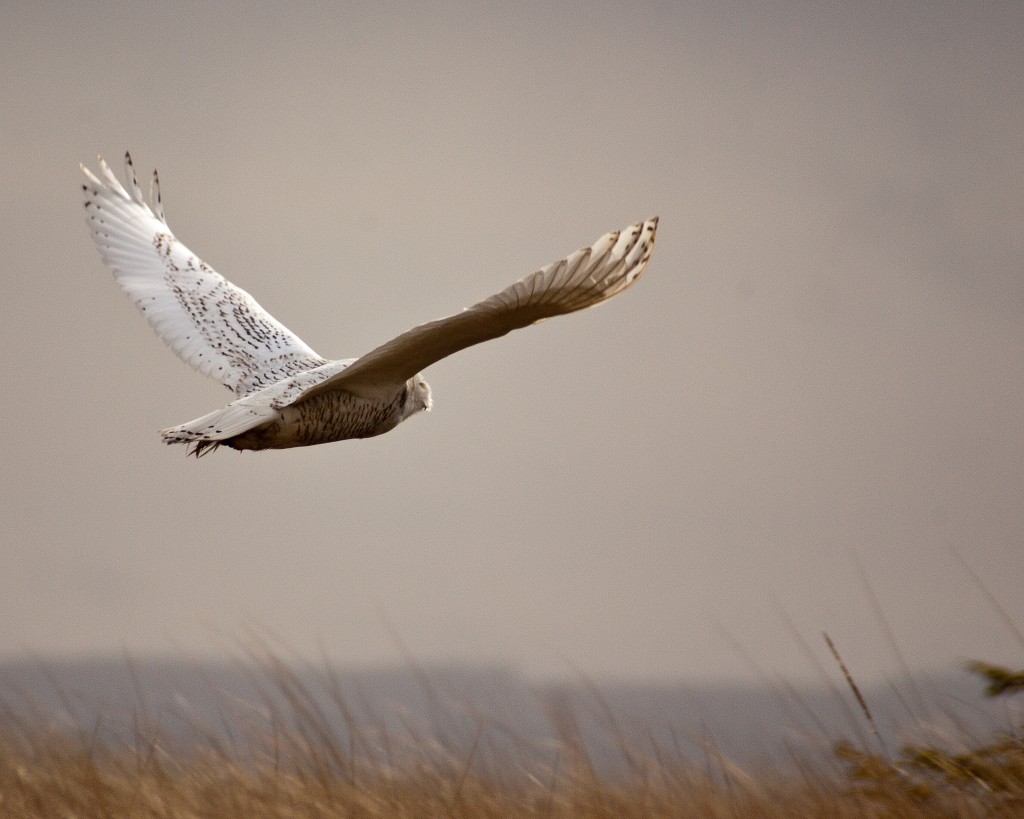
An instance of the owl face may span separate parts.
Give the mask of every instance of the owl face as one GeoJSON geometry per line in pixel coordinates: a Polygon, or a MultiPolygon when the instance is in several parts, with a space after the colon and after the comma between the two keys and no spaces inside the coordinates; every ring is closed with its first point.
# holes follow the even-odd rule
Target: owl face
{"type": "Polygon", "coordinates": [[[431,388],[422,376],[418,374],[407,382],[407,391],[405,404],[403,410],[403,420],[418,412],[425,410],[429,411],[432,406],[431,388]]]}

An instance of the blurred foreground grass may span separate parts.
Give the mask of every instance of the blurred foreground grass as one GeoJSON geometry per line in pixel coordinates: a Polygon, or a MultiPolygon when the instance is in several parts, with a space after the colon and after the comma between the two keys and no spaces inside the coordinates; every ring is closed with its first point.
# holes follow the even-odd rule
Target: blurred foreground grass
{"type": "MultiPolygon", "coordinates": [[[[11,817],[365,817],[1024,817],[1024,734],[1015,726],[1000,735],[977,739],[966,734],[890,752],[870,741],[828,737],[831,751],[817,760],[793,753],[788,765],[746,770],[728,759],[710,741],[699,761],[651,738],[644,751],[617,733],[614,717],[607,722],[626,764],[620,773],[601,773],[588,754],[571,707],[566,703],[548,712],[557,741],[547,754],[490,754],[484,737],[487,715],[479,715],[476,741],[456,754],[443,740],[415,730],[389,731],[358,726],[339,686],[330,705],[347,723],[345,738],[328,729],[332,716],[286,663],[271,657],[263,668],[273,689],[261,708],[232,704],[229,731],[193,725],[206,739],[197,747],[181,748],[164,741],[160,727],[139,713],[129,739],[104,739],[99,725],[54,728],[41,712],[7,710],[0,721],[0,817],[11,817]]],[[[1014,696],[1024,684],[1024,674],[975,662],[970,669],[988,682],[988,696],[1014,696]]],[[[864,720],[873,722],[865,705],[864,720]]]]}

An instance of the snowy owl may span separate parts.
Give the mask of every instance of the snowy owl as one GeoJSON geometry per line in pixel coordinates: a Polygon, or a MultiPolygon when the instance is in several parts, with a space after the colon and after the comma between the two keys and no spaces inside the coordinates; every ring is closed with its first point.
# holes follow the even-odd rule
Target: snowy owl
{"type": "Polygon", "coordinates": [[[241,451],[296,447],[381,435],[432,404],[431,389],[421,375],[422,369],[460,350],[554,316],[588,308],[620,294],[642,275],[651,257],[658,221],[656,217],[601,236],[595,243],[520,280],[499,293],[453,315],[417,326],[356,359],[326,360],[265,311],[247,292],[231,284],[182,244],[167,227],[155,171],[147,204],[138,184],[130,155],[125,153],[127,191],[100,157],[100,177],[82,165],[87,181],[83,186],[87,222],[104,263],[162,340],[185,362],[231,389],[237,398],[226,406],[187,423],[161,431],[165,443],[186,445],[197,456],[221,444],[241,451]]]}

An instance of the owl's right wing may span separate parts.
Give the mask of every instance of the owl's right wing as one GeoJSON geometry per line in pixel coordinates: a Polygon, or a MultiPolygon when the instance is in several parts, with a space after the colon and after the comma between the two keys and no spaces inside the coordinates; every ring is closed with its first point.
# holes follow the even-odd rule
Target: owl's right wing
{"type": "Polygon", "coordinates": [[[122,186],[101,157],[99,177],[82,165],[87,181],[83,186],[88,225],[104,262],[162,340],[190,366],[231,388],[239,397],[328,363],[264,309],[247,292],[231,284],[174,237],[164,218],[155,173],[150,205],[146,203],[137,182],[130,156],[126,153],[126,172],[131,194],[122,186]]]}
{"type": "Polygon", "coordinates": [[[454,315],[415,327],[357,359],[352,364],[322,380],[297,375],[284,403],[291,403],[333,389],[340,389],[369,398],[387,399],[409,379],[431,364],[467,347],[505,335],[511,331],[556,316],[588,308],[612,298],[631,286],[646,269],[653,250],[658,219],[654,217],[621,230],[605,234],[593,244],[516,282],[504,290],[454,315]]]}

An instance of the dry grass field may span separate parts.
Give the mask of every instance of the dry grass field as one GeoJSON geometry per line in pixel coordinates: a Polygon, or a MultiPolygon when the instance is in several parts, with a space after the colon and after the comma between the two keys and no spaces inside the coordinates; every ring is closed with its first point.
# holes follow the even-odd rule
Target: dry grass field
{"type": "MultiPolygon", "coordinates": [[[[193,726],[206,739],[186,749],[164,740],[161,728],[140,712],[127,739],[104,739],[98,725],[55,726],[39,708],[7,709],[0,722],[0,817],[195,817],[253,819],[269,817],[657,817],[1024,817],[1024,734],[1017,730],[980,738],[967,735],[891,752],[872,747],[870,713],[861,713],[868,729],[856,742],[831,737],[831,750],[815,760],[794,752],[786,765],[744,770],[710,744],[698,760],[651,738],[644,749],[616,731],[614,719],[607,724],[624,762],[616,773],[601,772],[581,736],[575,714],[568,705],[547,714],[558,741],[545,753],[498,751],[489,744],[484,714],[472,744],[459,752],[411,724],[402,732],[360,727],[339,688],[326,707],[284,663],[274,658],[263,670],[273,688],[263,706],[238,713],[237,704],[230,704],[232,728],[193,726]],[[349,728],[344,739],[328,727],[341,718],[349,728]]],[[[977,663],[973,669],[989,683],[989,696],[1012,696],[1024,687],[1024,675],[977,663]]],[[[851,682],[851,700],[859,697],[851,682]]]]}

